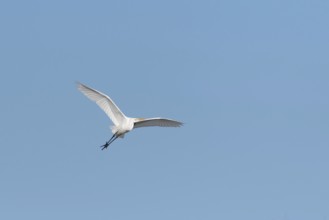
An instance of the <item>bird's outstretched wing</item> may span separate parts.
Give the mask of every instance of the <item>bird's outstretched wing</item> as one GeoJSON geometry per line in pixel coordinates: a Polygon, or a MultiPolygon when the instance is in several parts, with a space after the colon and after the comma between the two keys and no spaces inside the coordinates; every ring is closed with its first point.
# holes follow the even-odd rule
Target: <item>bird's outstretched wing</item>
{"type": "Polygon", "coordinates": [[[148,118],[146,119],[136,118],[134,124],[134,128],[145,127],[152,126],[169,127],[179,127],[183,125],[183,123],[181,122],[170,119],[160,118],[148,118]]]}
{"type": "Polygon", "coordinates": [[[77,83],[78,85],[78,89],[87,97],[91,100],[93,101],[105,112],[115,125],[119,125],[126,117],[111,99],[111,98],[104,94],[81,83],[77,83]]]}

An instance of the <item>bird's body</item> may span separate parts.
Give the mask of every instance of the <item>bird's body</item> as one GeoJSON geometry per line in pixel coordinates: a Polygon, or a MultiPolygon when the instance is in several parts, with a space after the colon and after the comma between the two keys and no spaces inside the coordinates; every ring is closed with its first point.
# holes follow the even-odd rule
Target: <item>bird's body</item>
{"type": "Polygon", "coordinates": [[[125,116],[112,100],[110,97],[98,91],[80,83],[78,83],[78,89],[86,96],[91,100],[95,102],[108,116],[112,121],[114,125],[111,128],[113,135],[111,139],[102,146],[105,150],[117,137],[123,138],[125,134],[135,128],[152,126],[171,127],[180,127],[183,123],[171,119],[161,118],[133,118],[125,116]]]}
{"type": "Polygon", "coordinates": [[[123,138],[125,133],[129,132],[130,131],[134,128],[134,118],[132,118],[126,117],[126,121],[125,119],[122,124],[117,125],[113,125],[111,128],[113,134],[117,133],[117,135],[121,138],[123,138]]]}

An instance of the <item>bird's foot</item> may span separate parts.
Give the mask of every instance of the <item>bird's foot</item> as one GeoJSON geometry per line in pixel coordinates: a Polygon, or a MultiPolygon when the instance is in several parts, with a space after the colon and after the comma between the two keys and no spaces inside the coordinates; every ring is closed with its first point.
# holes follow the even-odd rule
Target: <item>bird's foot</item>
{"type": "Polygon", "coordinates": [[[102,150],[106,149],[109,145],[111,143],[107,142],[105,144],[101,146],[102,150]]]}

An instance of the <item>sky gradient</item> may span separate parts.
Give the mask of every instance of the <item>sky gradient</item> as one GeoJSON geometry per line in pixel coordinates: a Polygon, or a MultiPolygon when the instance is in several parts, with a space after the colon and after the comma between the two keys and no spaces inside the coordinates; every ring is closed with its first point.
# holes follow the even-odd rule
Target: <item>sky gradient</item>
{"type": "Polygon", "coordinates": [[[0,94],[1,103],[0,126],[0,219],[49,219],[117,219],[160,219],[290,220],[329,219],[329,99],[329,28],[329,2],[322,0],[217,1],[213,0],[197,1],[62,1],[17,1],[0,2],[0,77],[1,81],[0,94]],[[77,80],[109,95],[128,117],[167,117],[185,122],[183,128],[146,128],[134,130],[102,152],[99,147],[111,137],[110,121],[103,112],[76,89],[77,80]]]}

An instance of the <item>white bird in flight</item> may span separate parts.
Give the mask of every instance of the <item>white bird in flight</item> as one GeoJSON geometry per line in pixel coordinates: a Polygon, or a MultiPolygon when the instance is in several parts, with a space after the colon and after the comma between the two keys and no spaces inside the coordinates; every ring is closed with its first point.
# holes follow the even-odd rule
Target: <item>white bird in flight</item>
{"type": "Polygon", "coordinates": [[[171,127],[179,127],[183,125],[183,123],[175,120],[157,117],[155,118],[133,118],[125,116],[109,96],[106,95],[81,83],[78,83],[78,89],[87,97],[94,102],[104,111],[114,124],[111,128],[113,135],[105,144],[101,146],[103,150],[108,147],[111,143],[119,137],[123,138],[125,134],[135,128],[152,126],[171,127]]]}

